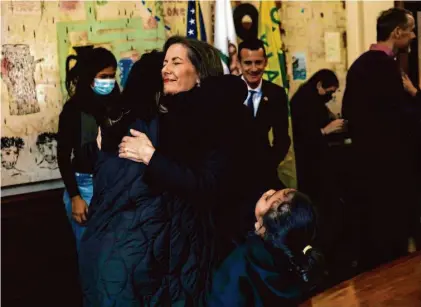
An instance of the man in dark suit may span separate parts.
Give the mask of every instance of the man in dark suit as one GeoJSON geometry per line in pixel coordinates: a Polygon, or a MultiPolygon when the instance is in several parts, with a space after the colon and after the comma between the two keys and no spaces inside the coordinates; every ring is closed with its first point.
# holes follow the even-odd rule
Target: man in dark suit
{"type": "Polygon", "coordinates": [[[277,173],[278,166],[284,159],[288,151],[291,141],[288,132],[289,121],[288,120],[288,99],[285,91],[282,87],[262,79],[267,63],[267,57],[263,42],[257,39],[252,39],[241,42],[239,46],[239,59],[243,75],[242,78],[246,83],[248,88],[248,96],[244,104],[248,107],[251,114],[254,118],[254,125],[253,129],[255,133],[257,143],[254,149],[256,168],[256,176],[258,180],[259,189],[263,192],[270,188],[279,189],[283,187],[283,183],[279,179],[277,173]],[[272,128],[273,134],[273,141],[271,146],[269,139],[269,132],[272,128]]]}

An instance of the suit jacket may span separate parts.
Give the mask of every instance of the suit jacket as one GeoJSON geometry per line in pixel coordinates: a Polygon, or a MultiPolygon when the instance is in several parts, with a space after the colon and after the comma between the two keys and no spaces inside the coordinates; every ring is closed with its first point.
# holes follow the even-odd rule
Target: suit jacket
{"type": "Polygon", "coordinates": [[[291,142],[288,132],[289,123],[288,116],[288,99],[285,90],[281,87],[265,80],[263,80],[262,87],[262,95],[256,115],[255,120],[255,129],[258,145],[257,153],[258,163],[266,168],[266,171],[269,176],[277,176],[277,168],[280,162],[283,161],[289,149],[291,142]],[[271,128],[273,129],[273,145],[271,146],[269,141],[268,134],[271,128]]]}

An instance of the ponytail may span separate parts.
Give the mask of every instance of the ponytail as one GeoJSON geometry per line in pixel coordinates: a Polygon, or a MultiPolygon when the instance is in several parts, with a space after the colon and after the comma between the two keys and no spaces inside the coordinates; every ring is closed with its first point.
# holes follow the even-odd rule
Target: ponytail
{"type": "Polygon", "coordinates": [[[321,283],[325,275],[325,263],[323,254],[318,250],[312,247],[305,253],[289,258],[291,266],[294,272],[298,277],[301,282],[305,284],[308,290],[311,290],[321,283]]]}
{"type": "Polygon", "coordinates": [[[325,266],[325,262],[323,254],[317,249],[308,244],[301,252],[295,252],[286,245],[281,243],[272,236],[272,239],[265,235],[265,241],[271,245],[275,249],[282,251],[282,254],[288,259],[290,271],[294,274],[307,290],[311,290],[321,283],[326,275],[325,266]]]}

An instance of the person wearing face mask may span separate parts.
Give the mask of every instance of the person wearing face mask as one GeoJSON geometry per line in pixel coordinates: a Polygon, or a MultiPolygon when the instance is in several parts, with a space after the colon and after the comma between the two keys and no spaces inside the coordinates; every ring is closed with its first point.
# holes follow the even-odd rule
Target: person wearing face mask
{"type": "Polygon", "coordinates": [[[321,290],[326,275],[323,255],[315,248],[316,220],[316,212],[311,202],[307,196],[292,189],[277,190],[270,190],[263,194],[256,204],[255,211],[255,233],[249,236],[246,242],[235,249],[215,272],[211,291],[208,295],[208,307],[277,306],[296,306],[311,295],[316,289],[321,290]]]}
{"type": "Polygon", "coordinates": [[[331,256],[329,251],[332,246],[327,243],[332,236],[338,232],[330,227],[341,218],[336,214],[339,206],[339,196],[335,187],[337,181],[332,164],[332,153],[328,144],[330,137],[343,131],[344,119],[335,119],[326,105],[332,98],[333,93],[338,89],[339,85],[338,79],[334,72],[325,68],[315,73],[311,78],[301,85],[291,100],[291,112],[298,187],[300,191],[308,195],[319,209],[320,213],[321,225],[325,230],[321,236],[326,242],[322,246],[327,257],[331,256]]]}
{"type": "Polygon", "coordinates": [[[415,20],[411,12],[400,8],[391,8],[381,13],[377,20],[377,43],[373,45],[352,64],[348,72],[342,107],[342,114],[348,121],[349,134],[352,140],[352,153],[351,160],[354,194],[351,206],[354,210],[353,239],[355,259],[361,270],[367,270],[405,255],[408,251],[409,227],[413,212],[411,208],[417,201],[418,191],[414,174],[416,156],[414,134],[414,121],[409,111],[416,102],[408,98],[402,78],[402,73],[396,58],[399,51],[408,50],[411,42],[415,37],[415,20]],[[367,218],[361,219],[361,215],[367,218]]]}
{"type": "Polygon", "coordinates": [[[319,193],[324,193],[326,189],[321,190],[320,185],[324,181],[321,176],[329,176],[326,171],[328,160],[328,141],[327,136],[336,133],[342,132],[344,127],[344,119],[334,119],[326,104],[332,99],[332,95],[339,88],[339,82],[334,72],[326,69],[322,69],[315,73],[309,80],[302,84],[293,96],[291,100],[291,111],[293,130],[294,147],[296,158],[296,163],[298,187],[302,192],[307,194],[315,201],[320,200],[319,193]]]}
{"type": "Polygon", "coordinates": [[[95,141],[99,125],[109,117],[109,110],[116,104],[119,94],[119,89],[115,79],[117,63],[113,53],[103,48],[94,49],[80,49],[77,56],[72,55],[68,57],[66,64],[66,88],[70,98],[65,104],[59,118],[59,127],[57,139],[57,154],[59,169],[65,185],[64,201],[66,209],[76,240],[76,246],[79,251],[80,240],[85,229],[88,209],[93,193],[93,183],[92,178],[94,170],[90,160],[85,159],[86,155],[96,155],[95,141]],[[75,65],[69,70],[69,65],[72,60],[76,61],[75,65]]]}

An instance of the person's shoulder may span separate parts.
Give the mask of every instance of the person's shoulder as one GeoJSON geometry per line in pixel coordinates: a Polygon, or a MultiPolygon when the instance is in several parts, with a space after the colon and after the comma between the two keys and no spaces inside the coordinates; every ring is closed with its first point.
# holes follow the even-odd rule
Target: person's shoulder
{"type": "Polygon", "coordinates": [[[243,243],[235,248],[225,259],[219,267],[216,272],[216,276],[219,276],[221,274],[226,274],[230,272],[235,272],[241,275],[245,274],[245,270],[247,255],[250,248],[249,243],[243,243]]]}
{"type": "Polygon", "coordinates": [[[211,102],[211,105],[218,108],[222,106],[225,108],[226,106],[241,105],[246,100],[248,92],[246,83],[242,79],[237,76],[229,75],[221,75],[223,76],[211,77],[206,78],[201,86],[203,91],[202,94],[206,95],[203,100],[211,102]]]}
{"type": "Polygon", "coordinates": [[[356,60],[354,62],[349,69],[347,75],[347,79],[348,81],[352,80],[358,83],[365,82],[368,80],[374,80],[387,78],[391,76],[390,73],[395,73],[397,68],[396,62],[394,58],[388,55],[384,51],[369,50],[364,53],[356,60]]]}
{"type": "Polygon", "coordinates": [[[268,91],[275,92],[279,94],[285,94],[286,92],[284,88],[278,85],[266,80],[262,80],[262,91],[268,91]]]}
{"type": "Polygon", "coordinates": [[[262,99],[269,101],[271,105],[283,105],[287,103],[288,103],[288,97],[285,89],[282,87],[269,81],[263,80],[262,87],[262,95],[263,95],[262,99]]]}
{"type": "Polygon", "coordinates": [[[385,64],[383,63],[394,63],[394,61],[393,57],[388,56],[385,52],[381,51],[373,50],[369,50],[360,55],[353,63],[350,68],[350,70],[352,70],[358,68],[366,68],[372,66],[385,64]]]}
{"type": "Polygon", "coordinates": [[[81,114],[80,102],[74,97],[70,97],[64,104],[62,110],[60,114],[60,118],[72,118],[81,114]]]}
{"type": "Polygon", "coordinates": [[[61,114],[63,114],[75,111],[76,110],[76,106],[77,104],[74,97],[71,97],[63,104],[61,114]]]}
{"type": "Polygon", "coordinates": [[[247,86],[244,80],[237,76],[231,75],[222,75],[220,76],[214,76],[206,78],[203,83],[204,86],[212,91],[217,90],[218,92],[222,91],[227,92],[239,92],[247,97],[247,86]]]}

